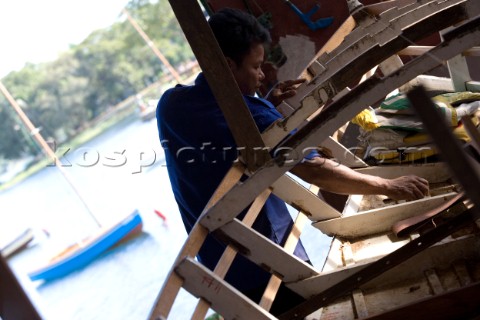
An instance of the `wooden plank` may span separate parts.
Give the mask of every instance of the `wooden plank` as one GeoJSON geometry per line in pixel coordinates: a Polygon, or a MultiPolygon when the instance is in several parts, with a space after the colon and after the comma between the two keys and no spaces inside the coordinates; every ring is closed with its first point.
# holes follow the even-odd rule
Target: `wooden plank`
{"type": "Polygon", "coordinates": [[[356,171],[364,174],[368,174],[390,179],[401,176],[408,175],[416,175],[425,179],[431,183],[438,183],[446,181],[452,177],[447,164],[440,162],[436,163],[421,164],[407,165],[378,166],[354,169],[356,171]]]}
{"type": "Polygon", "coordinates": [[[428,91],[435,91],[440,90],[438,91],[454,92],[453,84],[450,78],[439,77],[427,75],[420,75],[411,81],[412,86],[422,86],[428,91]]]}
{"type": "MultiPolygon", "coordinates": [[[[457,239],[448,238],[426,249],[419,254],[380,275],[374,279],[360,286],[362,290],[374,290],[379,287],[387,288],[396,286],[400,283],[414,282],[418,279],[424,279],[424,270],[432,268],[440,268],[445,269],[451,266],[452,261],[463,259],[472,259],[476,261],[479,259],[480,247],[480,239],[478,235],[457,239]]],[[[392,242],[390,247],[386,245],[379,249],[377,255],[369,259],[359,260],[353,265],[341,267],[341,266],[327,272],[323,271],[316,276],[296,282],[287,284],[290,289],[305,297],[311,297],[332,287],[375,262],[380,258],[397,250],[406,244],[405,241],[398,246],[396,242],[392,242]]],[[[335,257],[340,253],[334,253],[335,257]]],[[[355,256],[354,260],[359,258],[355,256]]]]}
{"type": "Polygon", "coordinates": [[[370,320],[394,320],[417,319],[436,319],[440,320],[461,319],[477,319],[478,315],[478,297],[480,294],[480,282],[463,288],[449,291],[441,295],[416,301],[415,302],[399,308],[366,318],[370,320]]]}
{"type": "Polygon", "coordinates": [[[282,176],[275,182],[271,186],[274,194],[298,210],[302,211],[311,221],[316,221],[341,217],[341,215],[338,211],[325,202],[319,199],[317,195],[313,193],[291,177],[286,174],[282,176]]]}
{"type": "MultiPolygon", "coordinates": [[[[431,135],[441,152],[442,156],[447,162],[456,179],[463,187],[467,196],[475,204],[476,208],[480,208],[480,195],[477,190],[480,190],[480,172],[479,165],[470,157],[463,150],[457,138],[455,138],[446,124],[431,100],[426,94],[423,88],[418,87],[407,94],[412,104],[418,112],[420,118],[431,135]]],[[[474,214],[476,218],[480,218],[480,212],[474,214]]],[[[480,23],[480,17],[475,20],[480,23]]]]}
{"type": "Polygon", "coordinates": [[[422,212],[427,212],[441,205],[457,195],[457,193],[450,193],[448,194],[425,198],[419,200],[401,203],[396,205],[364,211],[357,214],[314,223],[311,225],[330,236],[337,236],[349,239],[390,231],[394,223],[410,217],[415,216],[422,212]]]}
{"type": "MultiPolygon", "coordinates": [[[[148,319],[152,320],[165,319],[168,317],[174,302],[183,283],[183,279],[174,272],[174,266],[186,257],[195,257],[200,249],[208,234],[208,230],[202,226],[197,221],[179,253],[172,268],[167,276],[162,288],[154,303],[149,315],[148,319]]],[[[245,171],[245,167],[239,162],[236,162],[227,173],[212,197],[206,207],[209,208],[215,203],[239,181],[245,171]]]]}
{"type": "Polygon", "coordinates": [[[321,146],[326,148],[330,150],[334,158],[333,160],[341,164],[351,168],[356,168],[369,167],[363,160],[352,153],[352,152],[330,136],[323,142],[322,142],[321,146]]]}
{"type": "MultiPolygon", "coordinates": [[[[339,123],[343,124],[350,120],[366,106],[373,104],[404,83],[434,68],[443,60],[447,60],[451,57],[466,49],[480,44],[480,22],[476,19],[470,24],[457,28],[454,37],[443,42],[427,55],[423,55],[411,61],[396,72],[385,78],[373,77],[368,79],[343,97],[333,103],[303,127],[292,137],[287,139],[280,147],[293,152],[298,152],[319,144],[323,141],[337,129],[339,123]]],[[[269,186],[288,170],[294,163],[284,164],[285,158],[280,153],[251,175],[249,179],[236,186],[208,211],[204,212],[200,223],[209,229],[213,230],[230,221],[250,203],[254,200],[257,194],[269,186]]],[[[303,103],[308,104],[319,105],[313,92],[312,95],[304,99],[303,103]]]]}
{"type": "MultiPolygon", "coordinates": [[[[258,196],[252,204],[242,221],[247,227],[251,227],[256,219],[258,215],[271,193],[271,189],[267,189],[258,196]]],[[[213,271],[218,277],[223,279],[227,273],[237,253],[234,247],[228,246],[225,250],[213,271]]],[[[211,306],[209,302],[202,298],[201,298],[198,303],[191,318],[192,320],[197,319],[201,320],[205,319],[205,317],[210,307],[211,306]]]]}
{"type": "Polygon", "coordinates": [[[364,318],[368,316],[369,315],[367,307],[365,302],[365,298],[361,290],[357,289],[352,292],[352,296],[355,309],[358,318],[364,318]]]}
{"type": "Polygon", "coordinates": [[[318,274],[318,272],[310,265],[295,256],[289,254],[280,246],[274,243],[261,234],[250,228],[248,228],[236,219],[221,227],[217,235],[231,245],[236,247],[237,250],[249,259],[273,274],[275,274],[285,282],[297,281],[318,274]]]}
{"type": "MultiPolygon", "coordinates": [[[[284,251],[292,255],[297,245],[304,227],[308,219],[306,215],[300,211],[298,213],[291,231],[285,243],[284,247],[284,251]]],[[[266,310],[270,310],[279,288],[282,282],[281,278],[275,275],[272,275],[259,303],[260,306],[266,310]]],[[[313,193],[318,192],[318,187],[312,185],[309,190],[313,193]]]]}
{"type": "Polygon", "coordinates": [[[383,257],[350,276],[334,286],[315,295],[284,313],[278,317],[281,320],[301,319],[305,316],[316,310],[333,302],[346,294],[399,265],[439,241],[470,223],[474,213],[472,209],[468,210],[449,220],[448,223],[441,223],[435,228],[428,231],[397,250],[383,257]]]}
{"type": "Polygon", "coordinates": [[[480,82],[478,81],[470,81],[466,83],[466,88],[468,91],[475,92],[480,92],[480,82]]]}
{"type": "Polygon", "coordinates": [[[181,27],[193,51],[219,105],[223,113],[234,138],[237,146],[246,148],[240,150],[245,162],[250,170],[255,170],[257,166],[263,164],[263,162],[269,158],[268,153],[260,151],[254,152],[265,146],[259,131],[236,83],[235,79],[219,46],[213,34],[197,1],[183,0],[169,0],[170,4],[181,27]]]}
{"type": "MultiPolygon", "coordinates": [[[[321,106],[329,99],[345,88],[353,78],[359,77],[380,62],[415,41],[433,32],[432,26],[437,25],[437,31],[456,22],[463,20],[467,16],[455,17],[454,11],[465,6],[465,2],[457,3],[462,0],[454,0],[441,3],[430,2],[426,5],[409,7],[410,11],[416,14],[406,14],[391,22],[379,20],[374,24],[376,28],[383,31],[376,34],[374,39],[370,29],[360,30],[355,29],[359,34],[354,37],[354,41],[345,41],[329,55],[324,55],[318,60],[325,70],[321,74],[317,74],[313,80],[300,86],[297,91],[297,95],[288,100],[289,105],[296,109],[290,117],[294,116],[300,119],[305,119],[312,113],[311,109],[307,109],[308,104],[301,104],[302,99],[307,95],[311,95],[315,91],[315,97],[318,102],[317,108],[321,106]],[[379,46],[377,40],[382,35],[384,43],[386,38],[391,39],[391,43],[379,46]],[[391,30],[402,30],[402,37],[395,37],[391,34],[391,30]],[[431,16],[432,6],[439,10],[435,15],[431,16]],[[420,21],[424,27],[414,28],[420,21]],[[396,48],[389,51],[389,47],[396,48]],[[302,112],[302,116],[295,114],[302,112]]],[[[277,124],[272,130],[285,127],[281,124],[277,124]]]]}
{"type": "MultiPolygon", "coordinates": [[[[433,46],[410,46],[398,52],[399,55],[414,56],[422,55],[423,54],[427,52],[433,48],[433,46]]],[[[480,47],[476,47],[469,49],[462,53],[463,56],[480,56],[480,47]]]]}
{"type": "Polygon", "coordinates": [[[256,319],[277,319],[246,297],[240,292],[202,265],[190,258],[186,258],[177,266],[175,270],[184,280],[184,288],[197,297],[201,297],[210,302],[213,309],[227,319],[243,319],[247,320],[256,319]]]}

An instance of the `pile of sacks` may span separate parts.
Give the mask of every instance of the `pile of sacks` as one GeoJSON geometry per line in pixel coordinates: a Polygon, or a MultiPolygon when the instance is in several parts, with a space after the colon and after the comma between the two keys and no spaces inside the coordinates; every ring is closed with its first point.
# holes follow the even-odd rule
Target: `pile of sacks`
{"type": "MultiPolygon", "coordinates": [[[[437,155],[438,152],[430,137],[425,131],[422,123],[417,117],[414,109],[405,95],[397,94],[389,97],[376,109],[369,107],[356,116],[351,122],[360,126],[360,133],[358,137],[361,146],[365,151],[364,160],[371,164],[393,164],[421,162],[425,162],[433,156],[437,155]]],[[[474,124],[478,127],[479,121],[475,114],[480,110],[480,93],[464,92],[439,94],[432,99],[436,106],[441,112],[453,131],[454,135],[467,144],[470,139],[465,130],[460,119],[465,116],[470,116],[474,124]]]]}

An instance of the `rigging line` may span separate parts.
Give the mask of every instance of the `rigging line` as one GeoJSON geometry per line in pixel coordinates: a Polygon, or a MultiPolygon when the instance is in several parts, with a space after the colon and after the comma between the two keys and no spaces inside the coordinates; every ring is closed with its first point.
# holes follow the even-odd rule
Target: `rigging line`
{"type": "Polygon", "coordinates": [[[66,180],[70,185],[86,209],[97,225],[99,227],[103,227],[102,226],[89,207],[81,195],[76,187],[73,183],[65,170],[64,170],[60,161],[55,154],[48,144],[40,134],[39,131],[33,124],[10,93],[0,80],[0,90],[5,97],[16,112],[26,127],[30,132],[33,137],[44,151],[47,156],[51,157],[54,161],[55,165],[59,170],[66,180]]]}

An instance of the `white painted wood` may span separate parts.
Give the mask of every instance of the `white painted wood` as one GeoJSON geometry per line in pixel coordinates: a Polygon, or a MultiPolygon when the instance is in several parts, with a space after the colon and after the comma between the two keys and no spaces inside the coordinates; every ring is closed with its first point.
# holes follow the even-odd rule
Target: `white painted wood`
{"type": "Polygon", "coordinates": [[[453,84],[450,78],[446,78],[427,75],[420,75],[410,82],[411,85],[416,86],[422,85],[427,91],[439,90],[449,92],[454,92],[453,84]]]}
{"type": "Polygon", "coordinates": [[[184,279],[183,287],[193,295],[203,298],[211,303],[211,308],[220,314],[226,319],[242,319],[246,320],[257,319],[277,319],[246,297],[240,292],[217,276],[212,272],[202,265],[190,258],[187,258],[179,263],[175,270],[177,274],[184,279]]]}
{"type": "MultiPolygon", "coordinates": [[[[433,46],[419,46],[413,45],[399,51],[398,55],[415,56],[421,55],[423,54],[435,47],[433,46]]],[[[462,53],[463,56],[480,56],[480,47],[476,47],[469,49],[462,53]]]]}
{"type": "Polygon", "coordinates": [[[356,168],[367,167],[367,164],[360,158],[356,156],[348,149],[330,136],[323,142],[322,142],[321,146],[329,149],[332,153],[334,158],[333,160],[340,164],[344,165],[351,168],[356,168]]]}
{"type": "Polygon", "coordinates": [[[390,179],[406,175],[417,175],[427,180],[431,183],[438,183],[446,181],[452,177],[449,167],[445,163],[439,162],[437,163],[433,163],[409,165],[376,166],[354,169],[358,172],[377,176],[390,179]]]}
{"type": "Polygon", "coordinates": [[[401,203],[396,205],[364,211],[358,214],[314,223],[312,225],[320,230],[324,233],[331,236],[337,236],[345,238],[355,238],[389,231],[394,223],[399,221],[433,209],[453,198],[458,193],[449,193],[449,194],[425,198],[419,200],[401,203]]]}
{"type": "Polygon", "coordinates": [[[233,239],[232,246],[236,246],[238,251],[249,259],[277,276],[286,282],[296,281],[310,277],[318,274],[317,270],[297,257],[288,253],[280,246],[274,243],[264,236],[253,229],[247,227],[236,219],[221,227],[222,236],[233,239]]]}
{"type": "Polygon", "coordinates": [[[274,194],[298,210],[302,211],[310,220],[317,221],[340,217],[341,215],[338,211],[320,199],[319,199],[317,195],[313,193],[291,177],[289,175],[285,174],[271,185],[272,191],[274,194]]]}
{"type": "Polygon", "coordinates": [[[480,82],[478,81],[468,81],[466,84],[466,88],[468,91],[475,92],[480,92],[480,82]]]}
{"type": "MultiPolygon", "coordinates": [[[[283,144],[287,147],[291,147],[293,151],[301,153],[305,149],[322,142],[337,129],[339,123],[345,123],[351,119],[366,106],[373,104],[404,83],[437,66],[440,61],[444,61],[467,49],[480,44],[480,30],[475,28],[454,39],[444,42],[427,55],[423,55],[412,61],[390,76],[379,80],[371,79],[363,83],[368,85],[355,88],[342,99],[329,106],[330,111],[335,109],[335,118],[328,112],[323,112],[298,132],[302,132],[302,138],[293,138],[283,144]]],[[[269,186],[291,168],[283,165],[281,159],[272,159],[254,173],[251,177],[241,184],[238,184],[215,205],[201,217],[201,224],[211,230],[215,229],[231,220],[254,200],[257,194],[269,186]]],[[[317,106],[318,102],[315,97],[318,96],[314,93],[303,100],[302,104],[317,106]]]]}
{"type": "MultiPolygon", "coordinates": [[[[385,292],[404,283],[408,283],[412,285],[416,285],[425,280],[424,271],[436,267],[443,270],[452,266],[452,262],[458,260],[467,258],[476,260],[480,258],[480,237],[477,234],[455,239],[449,237],[407,260],[403,263],[380,275],[361,287],[362,291],[369,290],[377,290],[381,288],[380,292],[385,292]]],[[[364,268],[377,259],[368,261],[364,261],[348,267],[340,267],[332,271],[323,272],[316,276],[300,281],[286,284],[290,289],[305,297],[310,297],[324,291],[364,268]]],[[[386,243],[383,248],[378,248],[378,255],[382,256],[394,250],[396,250],[389,247],[396,244],[392,241],[390,245],[386,243]]],[[[340,251],[331,251],[328,257],[334,260],[340,259],[331,256],[340,256],[340,251]]],[[[368,238],[358,245],[367,245],[371,238],[368,238]]],[[[392,303],[390,298],[387,302],[392,303]]],[[[398,299],[398,296],[392,299],[398,299]]]]}
{"type": "Polygon", "coordinates": [[[350,195],[347,200],[344,209],[342,213],[343,218],[344,217],[357,214],[360,208],[360,205],[363,199],[363,195],[350,195]]]}

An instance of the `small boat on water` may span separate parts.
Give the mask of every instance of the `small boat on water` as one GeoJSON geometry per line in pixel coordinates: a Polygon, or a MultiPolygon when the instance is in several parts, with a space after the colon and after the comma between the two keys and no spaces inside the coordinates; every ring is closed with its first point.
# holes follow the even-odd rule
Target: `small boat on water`
{"type": "Polygon", "coordinates": [[[141,232],[143,224],[141,217],[137,209],[135,211],[119,222],[109,227],[101,228],[96,234],[70,246],[55,256],[45,265],[36,269],[28,274],[29,278],[33,281],[38,280],[50,280],[64,276],[73,271],[86,265],[110,248],[123,240],[125,240],[141,232]]]}
{"type": "Polygon", "coordinates": [[[34,234],[32,228],[26,228],[20,232],[13,235],[9,235],[0,237],[0,252],[3,257],[7,258],[27,247],[27,246],[34,238],[34,234]]]}

